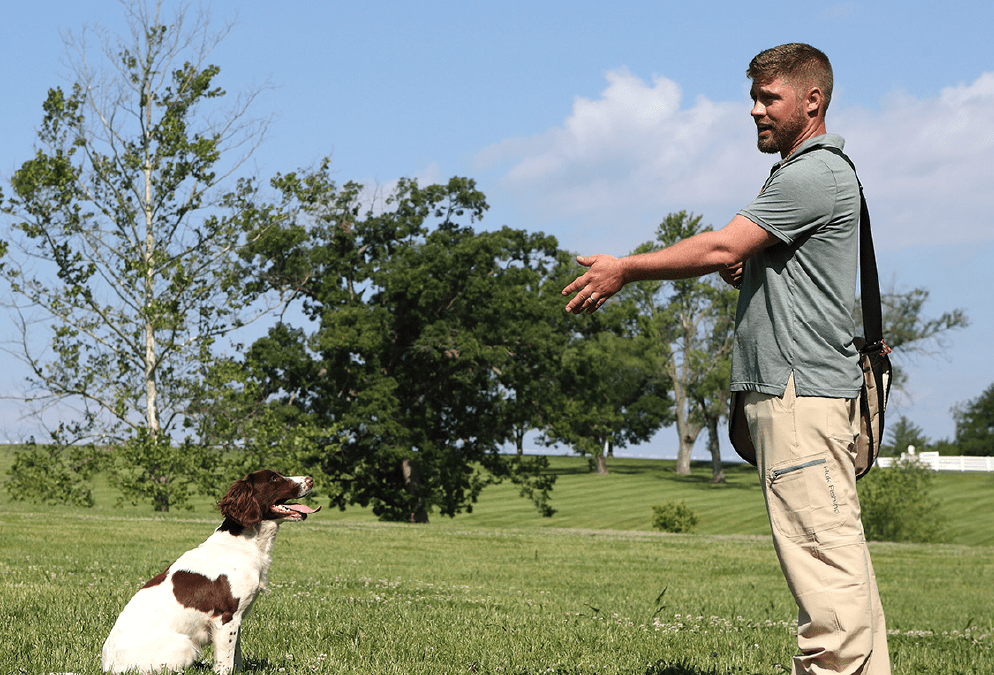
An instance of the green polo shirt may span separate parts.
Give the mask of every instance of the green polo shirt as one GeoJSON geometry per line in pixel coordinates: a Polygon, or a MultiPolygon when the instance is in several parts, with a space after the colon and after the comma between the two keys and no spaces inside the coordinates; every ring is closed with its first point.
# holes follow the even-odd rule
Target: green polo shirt
{"type": "Polygon", "coordinates": [[[739,213],[781,240],[746,261],[737,309],[731,383],[731,390],[782,395],[793,371],[797,395],[852,399],[858,395],[862,384],[857,351],[853,345],[855,326],[853,316],[857,280],[859,193],[856,175],[841,156],[817,148],[831,146],[842,149],[845,140],[833,133],[806,140],[791,156],[775,165],[759,196],[739,213]]]}

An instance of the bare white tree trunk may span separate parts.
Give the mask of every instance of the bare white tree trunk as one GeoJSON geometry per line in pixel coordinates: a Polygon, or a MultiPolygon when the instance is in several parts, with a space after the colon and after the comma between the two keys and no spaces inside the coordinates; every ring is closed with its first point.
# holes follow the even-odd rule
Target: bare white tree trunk
{"type": "MultiPolygon", "coordinates": [[[[149,432],[153,435],[157,434],[160,428],[158,416],[156,382],[155,378],[156,356],[154,309],[153,305],[155,298],[155,249],[156,245],[152,201],[153,168],[151,157],[152,106],[148,105],[145,110],[146,116],[145,146],[146,160],[144,167],[145,192],[143,208],[145,219],[145,282],[144,305],[145,358],[144,369],[147,423],[149,432]]],[[[151,80],[146,83],[146,97],[151,97],[151,80]]]]}

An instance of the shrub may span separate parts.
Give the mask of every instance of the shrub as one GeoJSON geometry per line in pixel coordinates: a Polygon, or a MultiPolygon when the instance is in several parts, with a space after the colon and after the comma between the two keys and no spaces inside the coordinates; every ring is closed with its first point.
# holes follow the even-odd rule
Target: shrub
{"type": "Polygon", "coordinates": [[[865,533],[868,540],[901,542],[934,543],[943,541],[944,520],[938,509],[938,501],[930,493],[935,474],[931,469],[912,458],[905,458],[886,468],[875,467],[857,484],[865,533]]]}
{"type": "Polygon", "coordinates": [[[695,512],[686,505],[684,501],[670,501],[663,505],[656,505],[652,506],[653,514],[653,527],[666,532],[677,533],[687,533],[693,531],[699,521],[695,512]]]}

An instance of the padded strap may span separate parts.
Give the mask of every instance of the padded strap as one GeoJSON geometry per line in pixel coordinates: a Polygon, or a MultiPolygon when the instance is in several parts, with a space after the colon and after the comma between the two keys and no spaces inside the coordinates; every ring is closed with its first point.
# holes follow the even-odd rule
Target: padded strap
{"type": "Polygon", "coordinates": [[[883,344],[881,299],[878,274],[870,224],[870,218],[862,186],[853,162],[841,149],[829,146],[816,146],[809,150],[827,150],[843,158],[853,169],[859,188],[861,205],[859,222],[860,226],[859,254],[861,303],[864,333],[866,345],[860,351],[867,353],[890,350],[883,344]]]}

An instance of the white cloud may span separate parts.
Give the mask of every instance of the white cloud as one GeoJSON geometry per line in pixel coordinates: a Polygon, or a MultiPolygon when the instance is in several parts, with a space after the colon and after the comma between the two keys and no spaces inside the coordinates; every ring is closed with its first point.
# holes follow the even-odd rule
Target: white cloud
{"type": "Polygon", "coordinates": [[[880,111],[849,109],[839,113],[837,123],[847,137],[849,150],[860,171],[874,219],[874,226],[898,246],[994,240],[994,92],[994,73],[985,73],[974,82],[944,89],[933,99],[917,99],[897,92],[883,99],[880,111]]]}
{"type": "Polygon", "coordinates": [[[556,223],[569,225],[568,240],[561,242],[571,248],[609,244],[613,253],[624,253],[652,236],[654,228],[668,212],[684,209],[705,214],[710,221],[722,226],[758,189],[771,160],[755,151],[748,101],[716,103],[700,96],[689,108],[681,107],[682,93],[678,85],[665,77],[654,77],[650,84],[624,69],[607,73],[608,86],[597,100],[578,97],[563,124],[536,137],[508,139],[479,153],[477,162],[486,167],[499,167],[502,173],[501,187],[526,216],[521,219],[522,226],[556,232],[556,223]]]}
{"type": "MultiPolygon", "coordinates": [[[[532,138],[510,138],[479,153],[480,166],[500,171],[502,189],[524,215],[522,226],[556,232],[557,227],[570,229],[566,247],[613,245],[610,252],[621,253],[652,236],[654,226],[669,212],[684,209],[705,215],[705,221],[720,227],[755,195],[775,157],[757,152],[748,101],[714,102],[702,97],[683,107],[680,86],[665,77],[654,77],[650,84],[624,69],[607,73],[607,86],[596,100],[578,97],[563,124],[532,138]]],[[[896,93],[884,99],[879,110],[847,109],[830,111],[829,129],[844,135],[867,192],[881,249],[949,240],[991,240],[994,236],[990,221],[994,204],[994,74],[988,72],[973,83],[945,89],[934,99],[920,100],[896,93]]]]}

